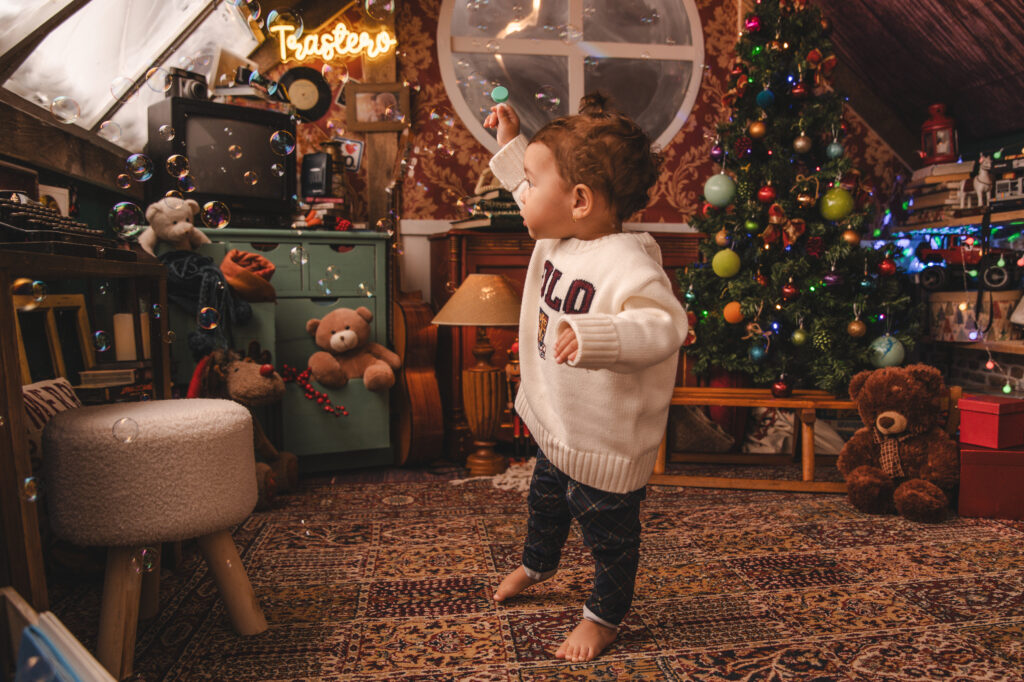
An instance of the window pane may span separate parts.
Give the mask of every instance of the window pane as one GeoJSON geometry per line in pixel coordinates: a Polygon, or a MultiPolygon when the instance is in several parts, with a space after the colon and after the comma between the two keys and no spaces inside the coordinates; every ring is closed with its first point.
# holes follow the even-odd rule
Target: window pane
{"type": "Polygon", "coordinates": [[[455,0],[451,30],[453,36],[507,37],[522,38],[557,39],[568,22],[568,3],[563,0],[536,0],[537,8],[533,9],[535,0],[455,0]]]}
{"type": "Polygon", "coordinates": [[[624,2],[620,0],[584,0],[583,38],[588,41],[692,45],[690,22],[683,4],[677,0],[653,0],[624,2]]]}
{"type": "Polygon", "coordinates": [[[39,17],[34,14],[37,10],[48,3],[52,5],[52,11],[55,12],[60,8],[67,4],[68,0],[0,0],[0,45],[5,45],[9,36],[15,33],[23,35],[28,29],[35,27],[21,26],[21,21],[38,21],[39,17]]]}
{"type": "Polygon", "coordinates": [[[646,131],[655,137],[669,126],[685,99],[693,69],[692,62],[642,59],[599,59],[589,58],[585,61],[584,80],[586,93],[601,89],[611,96],[616,107],[632,118],[646,131]]]}
{"type": "Polygon", "coordinates": [[[508,54],[504,55],[465,53],[454,55],[456,73],[461,94],[472,111],[476,113],[476,121],[483,121],[493,104],[490,95],[492,87],[499,84],[508,88],[510,95],[509,103],[519,115],[523,134],[529,137],[552,118],[569,114],[567,58],[560,57],[508,54]]]}

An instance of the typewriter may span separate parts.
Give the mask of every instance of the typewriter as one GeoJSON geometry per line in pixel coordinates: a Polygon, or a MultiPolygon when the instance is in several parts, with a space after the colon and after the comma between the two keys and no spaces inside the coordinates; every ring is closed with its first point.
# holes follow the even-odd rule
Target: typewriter
{"type": "Polygon", "coordinates": [[[63,216],[55,209],[35,201],[22,191],[0,190],[0,248],[24,250],[126,261],[136,261],[136,253],[122,247],[123,242],[104,236],[103,230],[91,228],[85,223],[63,216]]]}

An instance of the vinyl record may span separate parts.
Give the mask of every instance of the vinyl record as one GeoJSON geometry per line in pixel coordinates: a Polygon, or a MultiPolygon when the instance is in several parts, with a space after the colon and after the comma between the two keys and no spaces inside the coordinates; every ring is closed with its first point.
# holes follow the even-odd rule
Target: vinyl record
{"type": "Polygon", "coordinates": [[[331,90],[321,73],[309,67],[295,67],[283,74],[279,81],[280,85],[284,87],[290,102],[295,106],[296,114],[304,121],[309,122],[319,119],[327,113],[331,103],[331,90]]]}

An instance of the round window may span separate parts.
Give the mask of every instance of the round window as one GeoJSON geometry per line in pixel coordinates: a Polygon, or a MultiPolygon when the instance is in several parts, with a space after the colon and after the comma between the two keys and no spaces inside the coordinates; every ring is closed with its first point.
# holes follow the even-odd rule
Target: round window
{"type": "Polygon", "coordinates": [[[438,25],[438,51],[443,81],[454,108],[476,138],[493,152],[498,148],[493,132],[481,126],[493,103],[490,93],[495,86],[507,87],[510,101],[521,119],[523,133],[529,137],[553,117],[574,113],[582,95],[599,89],[611,97],[618,108],[638,122],[659,146],[666,146],[690,114],[700,86],[704,50],[698,12],[693,0],[443,0],[438,25]]]}

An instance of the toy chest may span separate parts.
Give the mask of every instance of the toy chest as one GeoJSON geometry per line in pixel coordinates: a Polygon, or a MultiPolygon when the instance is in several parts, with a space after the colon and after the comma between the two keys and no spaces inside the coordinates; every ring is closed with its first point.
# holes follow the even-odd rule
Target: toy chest
{"type": "Polygon", "coordinates": [[[976,308],[977,291],[932,292],[928,295],[929,313],[929,333],[934,340],[945,342],[972,342],[983,340],[977,336],[971,339],[971,332],[979,333],[987,327],[992,316],[991,326],[984,334],[984,341],[1007,341],[1021,339],[1022,329],[1011,323],[1009,319],[1023,293],[1019,290],[1001,291],[983,292],[979,312],[976,308]],[[990,300],[995,316],[990,315],[990,300]],[[965,309],[961,310],[961,304],[965,304],[965,309]]]}
{"type": "Polygon", "coordinates": [[[959,495],[959,515],[966,517],[985,517],[1024,520],[1024,447],[998,449],[964,445],[960,453],[961,469],[959,495]]]}
{"type": "Polygon", "coordinates": [[[965,444],[993,448],[1011,448],[1024,445],[1024,400],[1002,396],[965,394],[958,402],[960,413],[960,443],[965,444]]]}

